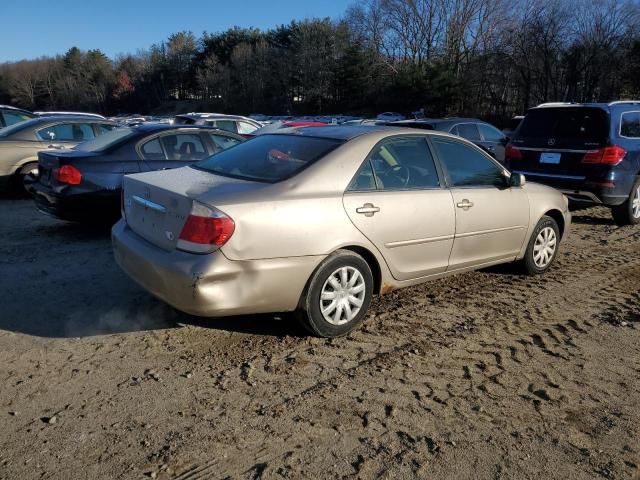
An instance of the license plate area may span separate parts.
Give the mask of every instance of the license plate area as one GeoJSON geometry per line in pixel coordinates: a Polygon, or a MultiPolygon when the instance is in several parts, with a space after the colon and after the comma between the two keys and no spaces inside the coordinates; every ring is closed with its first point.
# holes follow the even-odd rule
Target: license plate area
{"type": "Polygon", "coordinates": [[[561,159],[561,155],[562,154],[558,153],[543,152],[540,156],[540,163],[547,164],[559,164],[561,159]]]}

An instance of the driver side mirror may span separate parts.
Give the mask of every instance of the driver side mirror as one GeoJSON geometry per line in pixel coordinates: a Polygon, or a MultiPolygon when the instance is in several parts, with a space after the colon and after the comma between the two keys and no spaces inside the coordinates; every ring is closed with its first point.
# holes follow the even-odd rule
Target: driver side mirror
{"type": "Polygon", "coordinates": [[[521,187],[525,185],[526,183],[526,179],[524,175],[520,173],[512,173],[509,180],[509,186],[512,187],[521,187]]]}

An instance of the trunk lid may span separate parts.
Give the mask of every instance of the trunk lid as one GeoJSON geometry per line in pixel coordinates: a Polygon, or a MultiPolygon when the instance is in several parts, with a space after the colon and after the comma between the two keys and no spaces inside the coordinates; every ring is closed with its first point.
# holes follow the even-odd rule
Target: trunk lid
{"type": "Polygon", "coordinates": [[[38,153],[38,180],[41,184],[49,186],[57,183],[54,176],[54,170],[64,165],[73,164],[79,161],[86,160],[98,156],[98,154],[73,150],[46,150],[38,153]]]}
{"type": "Polygon", "coordinates": [[[151,172],[125,176],[123,183],[125,216],[127,224],[137,234],[151,243],[167,251],[175,249],[180,233],[190,213],[194,200],[214,208],[222,202],[227,202],[237,195],[265,187],[265,184],[219,176],[189,167],[151,172]]]}

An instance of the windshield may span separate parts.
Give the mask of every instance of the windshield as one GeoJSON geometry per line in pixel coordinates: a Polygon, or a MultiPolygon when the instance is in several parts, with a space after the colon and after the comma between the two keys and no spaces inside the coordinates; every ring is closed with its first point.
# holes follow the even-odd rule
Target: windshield
{"type": "Polygon", "coordinates": [[[131,128],[123,127],[121,128],[117,128],[106,133],[98,136],[93,139],[80,144],[74,148],[77,150],[88,152],[100,152],[105,150],[112,146],[120,143],[136,134],[136,130],[131,128]]]}
{"type": "Polygon", "coordinates": [[[343,142],[339,140],[302,136],[273,134],[257,137],[220,152],[195,165],[194,167],[219,175],[254,181],[273,183],[286,179],[296,174],[339,146],[343,142]]]}
{"type": "Polygon", "coordinates": [[[545,108],[529,110],[516,133],[516,139],[538,139],[546,145],[552,140],[556,146],[584,147],[605,145],[608,135],[608,121],[607,114],[603,109],[579,107],[577,108],[562,107],[558,108],[545,108]]]}

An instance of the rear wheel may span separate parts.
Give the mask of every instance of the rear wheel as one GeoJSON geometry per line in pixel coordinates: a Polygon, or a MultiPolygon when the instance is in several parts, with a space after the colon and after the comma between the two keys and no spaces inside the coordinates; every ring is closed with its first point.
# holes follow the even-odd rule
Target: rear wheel
{"type": "Polygon", "coordinates": [[[621,226],[628,225],[634,225],[640,223],[640,179],[637,179],[631,191],[628,199],[621,205],[612,207],[612,216],[616,224],[621,226]]]}
{"type": "Polygon", "coordinates": [[[24,194],[28,193],[28,187],[31,182],[34,181],[38,174],[38,162],[31,162],[22,166],[16,174],[14,181],[14,189],[16,193],[24,194]]]}
{"type": "Polygon", "coordinates": [[[373,277],[370,267],[362,257],[353,252],[346,250],[339,250],[327,258],[317,269],[312,276],[300,302],[300,307],[296,313],[297,318],[308,331],[315,335],[323,337],[338,337],[348,333],[361,323],[371,302],[373,290],[373,277]]]}
{"type": "Polygon", "coordinates": [[[529,241],[523,262],[526,273],[530,275],[537,275],[546,272],[551,266],[557,254],[560,240],[559,229],[556,221],[552,218],[548,216],[543,216],[536,226],[529,241]]]}

